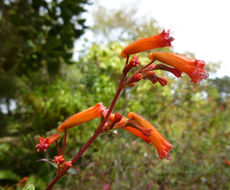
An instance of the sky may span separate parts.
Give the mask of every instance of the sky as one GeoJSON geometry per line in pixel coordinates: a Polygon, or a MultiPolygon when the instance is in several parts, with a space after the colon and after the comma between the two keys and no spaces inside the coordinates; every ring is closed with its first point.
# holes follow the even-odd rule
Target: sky
{"type": "MultiPolygon", "coordinates": [[[[226,75],[230,76],[230,9],[230,0],[125,0],[97,0],[100,4],[109,9],[114,8],[114,9],[126,6],[131,6],[135,5],[138,9],[137,15],[148,17],[153,17],[158,23],[161,28],[170,29],[172,35],[175,39],[172,44],[173,46],[173,50],[178,53],[183,53],[187,51],[194,53],[197,59],[203,60],[206,62],[220,62],[222,65],[215,76],[221,77],[226,75]]],[[[89,8],[89,12],[95,7],[91,5],[89,8]]]]}

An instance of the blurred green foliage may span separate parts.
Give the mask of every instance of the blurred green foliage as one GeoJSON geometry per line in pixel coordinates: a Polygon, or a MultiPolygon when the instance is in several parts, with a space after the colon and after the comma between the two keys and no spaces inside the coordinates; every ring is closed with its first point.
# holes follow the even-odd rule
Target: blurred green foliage
{"type": "MultiPolygon", "coordinates": [[[[62,12],[68,11],[63,16],[64,22],[68,14],[73,15],[72,8],[76,8],[73,14],[80,14],[84,9],[77,9],[80,1],[52,1],[51,5],[45,1],[10,1],[9,5],[4,4],[5,8],[1,10],[1,42],[5,44],[10,43],[0,61],[1,66],[0,85],[1,90],[0,135],[0,186],[4,189],[21,189],[16,183],[25,176],[29,176],[25,188],[32,183],[36,190],[44,189],[49,181],[55,176],[55,168],[47,163],[36,161],[42,158],[53,158],[56,153],[55,147],[51,146],[46,153],[37,153],[35,147],[39,135],[44,137],[56,131],[56,127],[69,116],[75,113],[101,102],[108,107],[115,93],[125,60],[121,59],[120,54],[123,46],[118,42],[111,41],[105,34],[99,34],[107,40],[106,45],[92,44],[76,62],[70,61],[68,53],[72,48],[73,39],[77,38],[74,28],[56,30],[61,31],[69,30],[69,32],[58,35],[41,30],[39,22],[44,22],[56,29],[54,13],[55,7],[65,7],[62,12]],[[16,28],[3,39],[2,32],[7,29],[5,12],[10,15],[23,10],[17,3],[24,3],[28,9],[27,14],[31,13],[29,24],[21,21],[18,25],[9,19],[8,24],[16,28]],[[57,44],[48,40],[45,45],[40,43],[36,40],[40,33],[44,33],[46,39],[59,37],[57,44]],[[40,15],[33,6],[43,6],[49,11],[44,15],[40,15]],[[26,33],[22,35],[17,27],[32,27],[32,30],[26,29],[26,33]],[[49,64],[55,64],[53,72],[49,72],[49,64]],[[34,61],[31,51],[38,55],[39,54],[34,61]],[[23,39],[17,43],[10,38],[23,39]],[[35,46],[31,45],[27,40],[31,40],[35,46]],[[26,63],[26,69],[22,64],[26,63]],[[36,48],[30,50],[26,48],[36,48]],[[44,60],[46,64],[42,64],[44,60]]],[[[170,83],[164,88],[158,84],[154,85],[148,81],[142,81],[132,88],[128,88],[123,91],[114,110],[127,116],[128,112],[133,111],[143,116],[154,124],[163,135],[174,147],[171,152],[171,161],[159,160],[155,148],[123,130],[118,130],[116,135],[108,133],[102,134],[76,164],[79,171],[77,175],[67,175],[56,184],[56,189],[100,189],[109,184],[113,190],[122,189],[146,190],[155,189],[230,189],[230,166],[225,164],[224,159],[230,159],[230,112],[229,108],[230,99],[229,94],[230,78],[226,77],[206,80],[196,85],[192,84],[187,76],[177,79],[170,74],[159,72],[158,75],[166,77],[170,83]]],[[[75,128],[70,129],[68,134],[66,158],[70,160],[90,137],[96,128],[99,120],[97,119],[75,128]]],[[[129,40],[144,36],[152,31],[152,36],[160,31],[159,27],[148,21],[143,21],[130,28],[130,34],[133,30],[133,36],[129,36],[129,40]]],[[[109,26],[112,16],[107,15],[102,23],[109,26]]],[[[215,72],[215,64],[209,64],[209,72],[215,72]]],[[[148,63],[144,52],[141,58],[142,64],[148,63]]],[[[120,18],[126,19],[124,11],[120,11],[120,18]]],[[[29,18],[23,14],[17,14],[25,16],[15,18],[15,20],[29,18]]],[[[128,22],[124,20],[119,27],[128,22]]],[[[117,29],[115,24],[111,29],[117,29]]],[[[171,51],[167,47],[164,51],[171,51]]],[[[69,25],[62,24],[64,28],[69,25]]],[[[104,18],[99,16],[94,19],[104,18]]]]}

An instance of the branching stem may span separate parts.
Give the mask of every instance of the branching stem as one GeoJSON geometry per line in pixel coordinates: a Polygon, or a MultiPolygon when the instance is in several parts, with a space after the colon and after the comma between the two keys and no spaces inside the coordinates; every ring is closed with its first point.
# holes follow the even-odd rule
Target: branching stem
{"type": "MultiPolygon", "coordinates": [[[[106,115],[102,121],[99,125],[97,129],[94,134],[89,140],[80,150],[77,154],[72,160],[72,164],[74,164],[82,155],[94,141],[98,136],[99,134],[103,132],[103,128],[113,110],[117,102],[119,96],[124,86],[123,84],[127,74],[128,73],[123,70],[122,75],[119,83],[118,88],[110,106],[106,115]]],[[[46,190],[50,190],[57,182],[61,177],[65,175],[69,168],[65,168],[55,177],[47,187],[46,190]]],[[[66,139],[66,131],[65,129],[64,143],[63,147],[63,151],[62,153],[64,154],[66,139]]],[[[124,65],[127,65],[129,60],[129,55],[126,60],[126,64],[124,65]]]]}

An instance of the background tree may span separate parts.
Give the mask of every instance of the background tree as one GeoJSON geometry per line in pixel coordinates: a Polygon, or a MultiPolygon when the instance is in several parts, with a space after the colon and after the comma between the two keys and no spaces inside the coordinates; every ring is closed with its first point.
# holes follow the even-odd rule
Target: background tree
{"type": "MultiPolygon", "coordinates": [[[[35,136],[39,131],[43,133],[55,127],[60,119],[60,112],[65,112],[62,107],[68,107],[60,101],[60,108],[56,107],[56,101],[61,92],[61,76],[61,71],[66,66],[74,63],[72,59],[74,41],[80,37],[86,29],[85,20],[82,16],[89,1],[87,0],[60,1],[32,0],[1,0],[0,3],[0,100],[0,126],[1,146],[0,150],[1,154],[0,159],[4,165],[0,165],[2,172],[0,175],[0,180],[6,180],[3,184],[8,182],[9,179],[16,180],[16,174],[22,176],[28,175],[28,173],[36,173],[40,165],[32,164],[37,158],[33,147],[35,136]],[[9,171],[14,172],[15,175],[6,175],[9,171]],[[27,162],[24,160],[31,160],[27,162]]],[[[41,182],[40,189],[44,188],[41,182]]],[[[67,89],[68,86],[62,83],[67,89]]],[[[47,172],[46,169],[40,172],[47,172]]],[[[62,101],[67,97],[63,97],[62,101]]]]}

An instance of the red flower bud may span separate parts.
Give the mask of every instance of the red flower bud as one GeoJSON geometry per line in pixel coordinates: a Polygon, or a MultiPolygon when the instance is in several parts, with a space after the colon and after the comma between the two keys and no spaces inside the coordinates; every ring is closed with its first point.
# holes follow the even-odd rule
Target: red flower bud
{"type": "Polygon", "coordinates": [[[61,156],[55,156],[53,160],[52,160],[55,164],[59,165],[63,163],[65,160],[63,156],[64,155],[59,155],[61,156]]]}
{"type": "Polygon", "coordinates": [[[145,78],[149,79],[154,85],[156,82],[159,82],[164,88],[165,84],[166,86],[168,82],[165,78],[159,77],[157,76],[154,71],[147,71],[143,70],[142,72],[145,78]]]}
{"type": "Polygon", "coordinates": [[[140,56],[134,55],[130,61],[129,64],[130,65],[133,67],[136,67],[140,64],[139,57],[140,56]]]}
{"type": "Polygon", "coordinates": [[[116,112],[115,115],[113,122],[113,124],[120,122],[120,121],[123,117],[120,113],[116,112]]]}
{"type": "Polygon", "coordinates": [[[155,74],[156,75],[154,71],[149,71],[143,70],[142,73],[145,79],[146,78],[150,79],[154,78],[155,74]]]}
{"type": "Polygon", "coordinates": [[[168,84],[168,80],[164,79],[166,78],[159,77],[156,75],[155,74],[156,79],[161,85],[162,86],[164,87],[165,86],[168,84]]]}
{"type": "Polygon", "coordinates": [[[135,84],[137,82],[144,78],[144,76],[140,73],[134,73],[125,83],[125,85],[129,87],[133,87],[135,84]]]}
{"type": "Polygon", "coordinates": [[[21,188],[24,187],[25,184],[28,178],[29,177],[24,177],[20,180],[19,184],[21,188]]]}
{"type": "Polygon", "coordinates": [[[125,67],[124,70],[125,72],[129,72],[131,68],[132,69],[134,67],[136,67],[140,64],[139,57],[140,56],[134,55],[130,61],[125,67]]]}
{"type": "Polygon", "coordinates": [[[179,70],[175,68],[169,67],[165,65],[161,64],[159,64],[155,65],[154,71],[155,70],[159,69],[160,70],[164,70],[170,72],[176,76],[176,77],[180,78],[182,74],[183,73],[179,70]]]}
{"type": "Polygon", "coordinates": [[[230,161],[226,159],[224,159],[224,161],[226,165],[230,166],[230,161]]]}
{"type": "Polygon", "coordinates": [[[72,162],[71,161],[67,161],[65,162],[64,163],[64,167],[68,168],[72,167],[72,162]]]}

